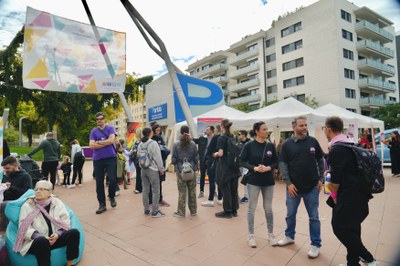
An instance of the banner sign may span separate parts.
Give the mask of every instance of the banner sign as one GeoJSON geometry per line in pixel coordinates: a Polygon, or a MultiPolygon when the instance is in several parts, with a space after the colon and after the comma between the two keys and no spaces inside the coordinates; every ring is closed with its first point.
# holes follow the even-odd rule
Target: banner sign
{"type": "Polygon", "coordinates": [[[220,125],[222,120],[222,118],[197,118],[197,130],[198,136],[204,135],[205,129],[209,126],[213,126],[220,125]]]}
{"type": "Polygon", "coordinates": [[[149,122],[154,121],[152,120],[157,120],[166,119],[167,117],[167,103],[164,104],[149,108],[148,109],[149,122]]]}
{"type": "MultiPolygon", "coordinates": [[[[133,146],[134,141],[137,139],[136,130],[143,127],[142,123],[138,122],[128,122],[127,125],[127,131],[126,142],[128,150],[131,150],[133,146]]],[[[130,156],[129,163],[129,167],[130,177],[136,177],[136,171],[133,160],[131,159],[134,157],[130,156]]]]}
{"type": "Polygon", "coordinates": [[[126,34],[102,28],[97,27],[100,37],[98,41],[90,24],[86,24],[60,17],[28,7],[27,10],[24,37],[23,68],[23,86],[30,89],[35,89],[76,93],[113,93],[123,92],[125,88],[126,60],[126,34]],[[108,64],[104,58],[109,58],[108,64]]]}

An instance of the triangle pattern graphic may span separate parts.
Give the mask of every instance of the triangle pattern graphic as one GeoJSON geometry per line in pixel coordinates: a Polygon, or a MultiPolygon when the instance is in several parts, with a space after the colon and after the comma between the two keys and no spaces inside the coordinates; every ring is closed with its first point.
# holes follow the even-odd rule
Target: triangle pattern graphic
{"type": "Polygon", "coordinates": [[[72,85],[68,87],[66,92],[71,93],[76,93],[80,92],[80,91],[76,85],[74,85],[76,84],[72,85]]]}
{"type": "Polygon", "coordinates": [[[63,28],[65,27],[65,24],[60,21],[57,17],[53,16],[54,25],[56,29],[60,31],[64,29],[63,28]]]}
{"type": "Polygon", "coordinates": [[[96,81],[94,80],[92,80],[87,87],[83,92],[88,93],[97,93],[96,85],[96,81]]]}
{"type": "Polygon", "coordinates": [[[51,18],[49,14],[44,12],[42,12],[28,25],[32,27],[33,26],[47,27],[48,28],[52,27],[52,23],[51,18]]]}
{"type": "Polygon", "coordinates": [[[48,70],[44,60],[40,59],[37,64],[36,64],[25,78],[28,79],[44,78],[48,78],[48,70]]]}
{"type": "Polygon", "coordinates": [[[80,91],[84,90],[84,89],[87,85],[90,80],[93,76],[94,75],[81,75],[83,76],[78,76],[79,80],[79,89],[80,91]]]}
{"type": "Polygon", "coordinates": [[[51,80],[35,80],[37,81],[32,81],[40,87],[40,88],[44,89],[50,81],[51,80]]]}
{"type": "Polygon", "coordinates": [[[106,31],[104,35],[100,38],[99,43],[109,42],[110,44],[113,40],[113,32],[111,31],[106,31]]]}
{"type": "Polygon", "coordinates": [[[31,51],[32,49],[39,40],[46,34],[48,30],[45,30],[25,29],[24,36],[25,42],[27,46],[27,51],[31,51]]]}
{"type": "Polygon", "coordinates": [[[121,48],[121,47],[125,42],[125,34],[123,33],[118,32],[114,32],[114,38],[116,41],[117,47],[120,48],[121,48]]]}

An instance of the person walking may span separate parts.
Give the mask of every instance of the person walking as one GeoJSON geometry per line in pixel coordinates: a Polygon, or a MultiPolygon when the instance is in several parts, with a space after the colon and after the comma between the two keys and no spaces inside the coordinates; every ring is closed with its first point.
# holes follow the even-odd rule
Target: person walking
{"type": "Polygon", "coordinates": [[[185,217],[186,205],[186,198],[188,194],[188,205],[191,215],[194,216],[197,214],[196,189],[196,179],[195,174],[197,167],[197,163],[199,159],[199,156],[195,142],[191,138],[189,134],[189,126],[182,126],[180,130],[180,140],[174,143],[173,150],[172,161],[171,161],[174,166],[177,178],[177,183],[179,195],[178,198],[178,205],[177,212],[174,213],[173,216],[178,217],[185,217]],[[190,163],[193,171],[193,179],[189,180],[184,180],[182,176],[183,164],[185,160],[190,163]]]}
{"type": "Polygon", "coordinates": [[[138,147],[138,155],[145,153],[148,157],[151,162],[150,166],[147,168],[142,168],[141,171],[143,190],[142,196],[145,215],[150,215],[149,200],[150,185],[152,189],[152,210],[151,214],[153,218],[160,218],[166,215],[159,210],[160,186],[160,180],[159,176],[164,174],[165,170],[163,164],[160,148],[156,141],[152,140],[152,129],[146,126],[142,131],[143,139],[142,137],[141,142],[138,147]]]}
{"type": "Polygon", "coordinates": [[[315,258],[319,256],[319,252],[321,245],[321,226],[318,213],[319,201],[319,194],[322,188],[322,183],[324,176],[324,169],[323,152],[318,142],[314,137],[308,136],[307,118],[303,116],[299,116],[293,120],[292,125],[294,135],[282,144],[279,160],[279,166],[281,174],[287,186],[286,193],[286,204],[287,208],[285,238],[278,241],[278,246],[283,246],[294,243],[295,236],[296,218],[297,210],[301,200],[303,199],[309,218],[309,226],[311,243],[311,247],[307,255],[311,258],[315,258]]]}
{"type": "Polygon", "coordinates": [[[82,169],[85,162],[85,157],[84,152],[77,139],[74,139],[71,144],[72,144],[71,151],[71,161],[73,165],[73,173],[71,186],[75,186],[76,179],[78,176],[79,186],[82,186],[83,180],[83,178],[82,169]]]}
{"type": "Polygon", "coordinates": [[[386,139],[382,141],[385,144],[389,146],[390,152],[391,164],[391,168],[392,176],[399,177],[400,177],[400,139],[399,132],[394,130],[391,134],[391,138],[386,139]]]}
{"type": "Polygon", "coordinates": [[[99,207],[96,211],[96,214],[101,214],[107,210],[104,186],[104,182],[105,172],[107,172],[109,183],[108,189],[111,207],[115,208],[117,204],[115,197],[117,182],[116,178],[117,158],[115,147],[114,148],[116,133],[114,127],[106,124],[106,117],[104,113],[98,112],[95,116],[97,124],[97,127],[91,130],[89,146],[93,151],[93,161],[94,175],[96,179],[96,187],[97,199],[99,203],[99,207]]]}
{"type": "Polygon", "coordinates": [[[234,136],[230,133],[230,129],[233,123],[227,119],[223,119],[221,122],[221,126],[223,133],[223,135],[219,137],[217,146],[218,152],[214,152],[214,158],[218,158],[217,163],[216,174],[217,172],[216,178],[218,186],[221,188],[223,197],[223,211],[214,214],[219,218],[228,218],[237,217],[237,211],[239,207],[238,196],[238,179],[241,174],[239,168],[235,169],[228,166],[228,139],[234,136]]]}
{"type": "Polygon", "coordinates": [[[39,151],[43,150],[44,159],[41,167],[42,169],[42,174],[48,181],[48,176],[50,173],[50,180],[54,188],[55,188],[58,164],[61,157],[61,145],[56,139],[55,141],[53,132],[48,132],[46,135],[46,139],[41,142],[38,147],[33,150],[27,154],[30,158],[39,151]]]}
{"type": "Polygon", "coordinates": [[[255,248],[257,245],[254,235],[254,220],[255,212],[258,202],[258,197],[261,191],[263,201],[263,205],[268,231],[268,238],[270,245],[274,246],[278,244],[273,232],[273,216],[272,203],[275,183],[273,175],[273,171],[277,166],[277,159],[276,150],[273,144],[267,142],[268,134],[268,128],[265,122],[258,122],[253,125],[253,131],[255,132],[256,136],[255,140],[251,141],[244,145],[243,149],[240,156],[241,165],[249,170],[247,178],[247,187],[249,199],[248,204],[247,220],[248,226],[248,242],[249,246],[255,248]]]}
{"type": "Polygon", "coordinates": [[[328,161],[330,168],[331,181],[325,185],[330,192],[330,196],[327,202],[332,208],[332,218],[331,222],[334,233],[339,240],[347,249],[347,266],[359,265],[360,260],[367,266],[373,266],[378,264],[373,256],[366,248],[363,244],[361,238],[361,224],[367,217],[369,213],[368,202],[373,196],[361,188],[363,184],[360,184],[357,161],[354,153],[350,147],[355,144],[343,134],[343,120],[335,116],[326,118],[324,130],[326,137],[330,141],[328,145],[329,148],[328,161]],[[334,145],[339,143],[343,145],[334,145]],[[343,146],[348,145],[349,147],[343,146]]]}

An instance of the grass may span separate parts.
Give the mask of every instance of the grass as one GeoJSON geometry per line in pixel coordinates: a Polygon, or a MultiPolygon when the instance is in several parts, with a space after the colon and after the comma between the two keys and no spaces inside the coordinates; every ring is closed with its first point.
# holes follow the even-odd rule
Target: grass
{"type": "MultiPolygon", "coordinates": [[[[10,146],[10,150],[12,153],[16,153],[19,155],[25,155],[29,153],[31,151],[35,149],[35,147],[26,147],[10,146]]],[[[33,155],[32,158],[36,161],[43,161],[43,152],[41,149],[40,151],[33,155]]]]}

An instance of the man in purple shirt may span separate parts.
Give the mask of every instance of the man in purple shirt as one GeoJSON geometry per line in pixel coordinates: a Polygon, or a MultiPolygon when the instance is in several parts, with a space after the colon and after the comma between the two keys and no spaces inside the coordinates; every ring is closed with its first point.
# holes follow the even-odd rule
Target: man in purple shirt
{"type": "Polygon", "coordinates": [[[104,188],[104,182],[105,172],[107,172],[109,179],[109,195],[111,207],[116,207],[115,195],[117,183],[116,175],[117,161],[115,146],[114,146],[116,134],[114,127],[105,124],[105,114],[101,112],[98,112],[95,117],[98,126],[91,131],[90,136],[90,148],[93,149],[93,163],[94,173],[96,180],[96,186],[97,198],[99,202],[99,207],[96,212],[96,214],[100,214],[106,211],[106,200],[104,188]]]}

